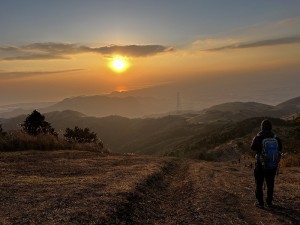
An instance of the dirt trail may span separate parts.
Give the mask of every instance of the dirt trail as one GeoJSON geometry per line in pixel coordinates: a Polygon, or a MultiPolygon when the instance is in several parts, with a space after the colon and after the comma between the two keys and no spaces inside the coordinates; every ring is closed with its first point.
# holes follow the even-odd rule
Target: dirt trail
{"type": "Polygon", "coordinates": [[[164,224],[168,225],[219,224],[235,224],[239,225],[248,224],[271,224],[275,225],[284,224],[300,224],[300,167],[283,168],[280,175],[276,178],[274,202],[277,208],[269,209],[259,209],[255,207],[253,168],[246,167],[251,161],[231,162],[208,162],[192,160],[181,160],[173,158],[136,156],[103,156],[93,152],[71,151],[44,152],[4,153],[0,154],[0,225],[22,224],[43,224],[47,225],[62,224],[98,225],[103,224],[164,224]]]}
{"type": "Polygon", "coordinates": [[[285,169],[286,176],[283,174],[278,177],[276,183],[274,204],[276,204],[276,208],[270,209],[259,209],[254,206],[254,182],[252,169],[244,166],[244,164],[198,162],[190,160],[178,161],[170,166],[157,177],[151,178],[150,187],[148,179],[138,189],[134,196],[122,210],[121,214],[131,211],[127,218],[120,218],[112,224],[222,224],[300,224],[299,196],[300,192],[299,186],[300,168],[293,169],[293,174],[289,169],[285,169]],[[290,183],[281,179],[281,177],[289,177],[290,183]],[[292,190],[288,190],[294,186],[299,188],[292,190]]]}

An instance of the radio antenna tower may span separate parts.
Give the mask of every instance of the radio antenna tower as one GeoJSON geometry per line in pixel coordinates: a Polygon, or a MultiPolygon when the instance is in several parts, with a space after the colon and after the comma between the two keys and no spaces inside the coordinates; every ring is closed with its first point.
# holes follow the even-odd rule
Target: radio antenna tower
{"type": "Polygon", "coordinates": [[[181,109],[181,105],[180,96],[180,92],[177,92],[177,115],[181,109]]]}

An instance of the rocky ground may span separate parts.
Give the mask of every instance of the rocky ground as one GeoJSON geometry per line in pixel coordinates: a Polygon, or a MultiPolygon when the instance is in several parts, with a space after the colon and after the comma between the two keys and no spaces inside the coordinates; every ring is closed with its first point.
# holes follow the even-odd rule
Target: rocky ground
{"type": "Polygon", "coordinates": [[[94,152],[72,151],[0,153],[0,224],[276,224],[300,224],[300,167],[282,168],[276,180],[274,203],[274,208],[259,209],[255,207],[253,170],[249,167],[251,159],[241,159],[241,162],[208,162],[192,160],[182,160],[174,158],[160,158],[137,156],[104,156],[94,152]]]}

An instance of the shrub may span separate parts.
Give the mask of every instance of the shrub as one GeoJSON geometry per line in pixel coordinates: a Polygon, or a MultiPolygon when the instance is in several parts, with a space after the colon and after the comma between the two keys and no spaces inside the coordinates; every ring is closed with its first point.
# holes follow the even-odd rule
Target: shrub
{"type": "Polygon", "coordinates": [[[74,143],[97,143],[98,139],[96,134],[95,133],[90,131],[89,128],[85,128],[83,129],[76,126],[75,127],[74,129],[67,128],[64,135],[65,139],[69,142],[74,143]]]}
{"type": "Polygon", "coordinates": [[[50,134],[41,134],[34,136],[29,134],[22,131],[12,131],[7,134],[4,138],[0,139],[0,150],[9,151],[33,150],[48,150],[67,149],[71,149],[72,147],[64,140],[50,134]]]}
{"type": "Polygon", "coordinates": [[[22,130],[17,130],[6,133],[4,136],[0,136],[0,151],[13,151],[36,150],[67,150],[74,149],[72,150],[94,151],[100,152],[108,155],[109,150],[102,145],[104,144],[100,141],[88,143],[68,142],[64,139],[54,135],[41,133],[37,135],[31,135],[27,133],[22,130]]]}

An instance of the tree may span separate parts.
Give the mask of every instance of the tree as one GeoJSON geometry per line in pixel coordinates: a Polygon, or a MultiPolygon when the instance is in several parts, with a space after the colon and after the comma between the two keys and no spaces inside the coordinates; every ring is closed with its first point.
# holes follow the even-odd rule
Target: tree
{"type": "Polygon", "coordinates": [[[36,110],[34,110],[31,114],[27,116],[26,120],[21,125],[24,131],[29,134],[35,136],[39,134],[49,134],[57,136],[57,134],[54,129],[55,128],[52,128],[50,123],[46,121],[45,120],[45,116],[44,116],[36,110]]]}
{"type": "Polygon", "coordinates": [[[85,128],[83,129],[76,126],[75,127],[74,129],[66,128],[64,136],[65,138],[68,142],[77,143],[97,143],[98,141],[98,139],[96,133],[90,131],[89,128],[85,128]]]}

